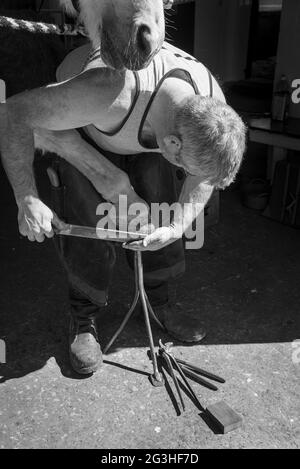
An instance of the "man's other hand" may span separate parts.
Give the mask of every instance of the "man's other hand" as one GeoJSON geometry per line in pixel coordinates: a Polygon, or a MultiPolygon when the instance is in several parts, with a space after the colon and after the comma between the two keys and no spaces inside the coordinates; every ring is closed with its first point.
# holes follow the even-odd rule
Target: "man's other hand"
{"type": "Polygon", "coordinates": [[[19,231],[23,236],[27,237],[29,241],[42,243],[46,238],[52,238],[54,234],[53,229],[53,225],[60,229],[64,229],[66,226],[57,216],[54,212],[47,207],[40,199],[34,196],[27,196],[22,201],[18,201],[18,205],[19,209],[18,216],[19,231]]]}
{"type": "Polygon", "coordinates": [[[123,246],[126,249],[137,251],[157,251],[166,247],[181,238],[180,237],[173,226],[166,227],[162,227],[155,230],[144,239],[144,240],[125,243],[123,246]]]}

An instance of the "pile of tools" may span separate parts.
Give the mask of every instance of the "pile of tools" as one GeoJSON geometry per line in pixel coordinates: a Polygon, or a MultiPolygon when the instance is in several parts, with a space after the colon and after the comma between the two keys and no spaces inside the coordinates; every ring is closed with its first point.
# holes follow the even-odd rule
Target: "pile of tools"
{"type": "Polygon", "coordinates": [[[170,343],[164,345],[161,340],[159,343],[159,356],[162,362],[162,365],[165,365],[167,370],[173,381],[179,400],[179,408],[181,407],[184,412],[185,410],[185,406],[181,389],[183,385],[186,394],[191,396],[199,409],[204,410],[193,389],[189,383],[188,378],[199,384],[200,384],[214,391],[219,390],[216,386],[205,379],[202,378],[202,376],[219,383],[225,383],[224,379],[205,370],[201,369],[194,365],[177,358],[172,354],[171,349],[174,344],[170,343]],[[181,378],[182,382],[180,384],[177,375],[181,378]]]}

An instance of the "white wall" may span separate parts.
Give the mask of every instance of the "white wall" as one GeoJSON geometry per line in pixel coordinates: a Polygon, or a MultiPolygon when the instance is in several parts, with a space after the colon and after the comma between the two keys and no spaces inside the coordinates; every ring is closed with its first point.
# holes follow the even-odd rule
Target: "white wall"
{"type": "Polygon", "coordinates": [[[243,79],[246,66],[248,47],[249,31],[251,8],[251,0],[196,0],[195,27],[195,54],[198,59],[204,63],[216,74],[224,81],[233,81],[243,79]]]}

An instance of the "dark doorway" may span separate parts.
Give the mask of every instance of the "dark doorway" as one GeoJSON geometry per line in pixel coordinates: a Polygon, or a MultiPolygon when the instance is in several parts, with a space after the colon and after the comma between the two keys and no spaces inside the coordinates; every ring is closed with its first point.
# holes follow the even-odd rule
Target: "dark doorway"
{"type": "Polygon", "coordinates": [[[248,53],[246,73],[246,78],[258,79],[272,81],[274,80],[276,61],[277,50],[279,37],[282,6],[282,0],[252,0],[252,7],[248,53]]]}
{"type": "Polygon", "coordinates": [[[167,29],[166,27],[167,35],[167,41],[179,48],[193,55],[194,51],[194,37],[195,15],[195,2],[193,1],[185,1],[173,7],[172,10],[166,10],[167,29]]]}

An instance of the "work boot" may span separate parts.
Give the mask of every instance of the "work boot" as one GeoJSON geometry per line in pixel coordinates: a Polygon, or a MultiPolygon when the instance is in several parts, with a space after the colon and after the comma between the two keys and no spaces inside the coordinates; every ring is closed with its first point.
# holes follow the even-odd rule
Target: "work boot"
{"type": "Polygon", "coordinates": [[[99,308],[91,303],[87,300],[79,299],[72,294],[71,301],[70,341],[69,353],[72,367],[77,373],[85,375],[96,372],[103,360],[101,349],[97,333],[96,322],[96,314],[99,308]]]}
{"type": "Polygon", "coordinates": [[[188,310],[180,303],[172,303],[171,302],[153,309],[157,317],[165,327],[170,336],[179,341],[186,343],[197,343],[204,339],[206,335],[206,332],[200,319],[194,315],[194,312],[188,310]]]}

